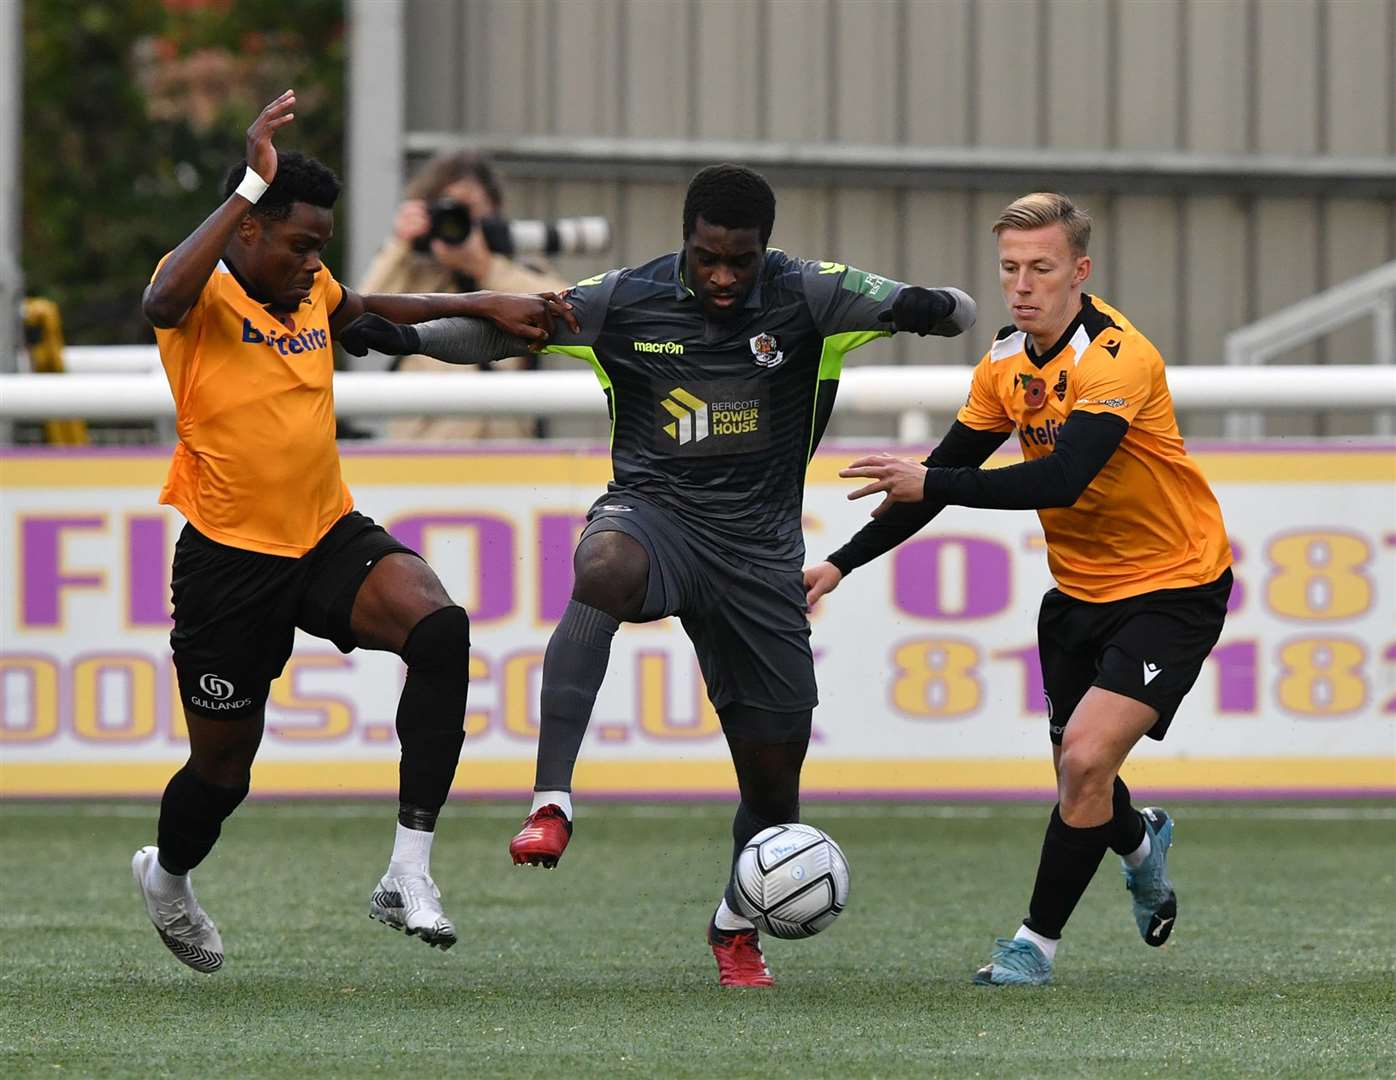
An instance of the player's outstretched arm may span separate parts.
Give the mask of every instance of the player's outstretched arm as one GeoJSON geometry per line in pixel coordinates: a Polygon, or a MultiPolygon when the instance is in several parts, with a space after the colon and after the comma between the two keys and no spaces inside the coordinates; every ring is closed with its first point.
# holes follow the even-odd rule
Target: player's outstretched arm
{"type": "Polygon", "coordinates": [[[977,313],[975,301],[965,292],[954,287],[934,288],[906,285],[896,294],[890,307],[879,313],[880,320],[892,323],[896,330],[921,335],[953,337],[965,332],[975,325],[977,313]]]}
{"type": "Polygon", "coordinates": [[[414,325],[393,322],[375,313],[364,313],[335,334],[334,339],[352,355],[363,356],[370,350],[388,355],[424,354],[453,364],[479,364],[520,355],[536,347],[534,341],[505,333],[496,323],[480,318],[455,318],[436,320],[414,325]]]}
{"type": "Polygon", "coordinates": [[[477,364],[518,355],[548,345],[588,345],[596,341],[619,273],[611,272],[580,283],[563,294],[543,293],[533,296],[498,293],[476,293],[438,299],[468,305],[465,309],[485,317],[436,318],[426,313],[427,322],[417,322],[413,319],[385,317],[385,310],[400,315],[423,315],[418,301],[437,301],[438,296],[357,296],[349,292],[332,322],[332,335],[353,355],[364,356],[369,349],[390,355],[424,354],[450,363],[477,364]],[[520,309],[515,302],[522,300],[528,302],[520,309]]]}
{"type": "Polygon", "coordinates": [[[527,343],[526,348],[506,355],[519,355],[524,351],[540,349],[550,338],[558,320],[575,332],[577,323],[570,304],[559,294],[552,292],[533,294],[482,291],[460,294],[375,294],[361,295],[346,289],[344,297],[331,319],[331,334],[339,340],[342,330],[363,314],[372,314],[397,324],[419,324],[427,321],[460,317],[490,320],[504,333],[527,343]]]}
{"type": "Polygon", "coordinates": [[[956,505],[977,508],[1030,510],[1069,507],[1077,501],[1114,452],[1128,430],[1128,423],[1118,415],[1073,411],[1059,433],[1052,452],[1043,457],[988,471],[977,466],[951,466],[928,459],[922,464],[882,454],[859,458],[839,473],[841,477],[869,479],[869,483],[847,495],[850,500],[884,492],[884,500],[873,512],[874,517],[883,517],[901,505],[956,505]]]}
{"type": "Polygon", "coordinates": [[[816,326],[826,337],[862,331],[889,333],[898,331],[949,337],[963,333],[974,325],[977,311],[974,299],[959,288],[945,287],[930,288],[904,284],[888,277],[854,268],[842,263],[802,261],[800,265],[803,291],[816,326]]]}
{"type": "Polygon", "coordinates": [[[142,313],[156,328],[171,328],[179,325],[197,300],[238,226],[257,197],[274,179],[277,169],[277,157],[273,142],[274,133],[294,119],[295,91],[287,90],[263,109],[246,132],[246,158],[251,175],[245,177],[237,190],[169,255],[143,294],[142,313]]]}
{"type": "Polygon", "coordinates": [[[1119,415],[1078,410],[1071,412],[1059,432],[1052,452],[1042,457],[993,470],[970,467],[930,468],[924,477],[923,498],[951,505],[997,509],[1039,509],[1069,507],[1077,501],[1117,449],[1128,430],[1128,422],[1119,415]]]}
{"type": "MultiPolygon", "coordinates": [[[[914,535],[944,509],[946,502],[923,499],[884,503],[884,512],[878,514],[841,547],[827,557],[826,561],[839,575],[834,584],[858,567],[884,554],[914,535]]],[[[916,469],[945,468],[981,465],[1000,446],[1010,433],[975,429],[957,420],[929,457],[916,469]]],[[[807,591],[820,582],[809,577],[814,567],[805,573],[807,591]]],[[[832,585],[819,594],[831,592],[832,585]]]]}

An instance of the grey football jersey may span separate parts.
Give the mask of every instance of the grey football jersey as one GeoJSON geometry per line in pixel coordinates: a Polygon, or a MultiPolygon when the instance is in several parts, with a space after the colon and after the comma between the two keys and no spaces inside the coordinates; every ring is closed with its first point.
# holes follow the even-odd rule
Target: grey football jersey
{"type": "Polygon", "coordinates": [[[744,559],[773,568],[800,567],[804,552],[801,519],[805,468],[827,425],[846,353],[893,330],[879,319],[903,284],[838,263],[799,260],[771,248],[750,297],[729,321],[710,320],[682,278],[681,253],[666,254],[640,267],[614,270],[582,282],[567,294],[582,328],[575,334],[562,327],[543,351],[582,358],[592,366],[607,396],[611,418],[612,490],[628,492],[667,510],[702,537],[744,559]]]}

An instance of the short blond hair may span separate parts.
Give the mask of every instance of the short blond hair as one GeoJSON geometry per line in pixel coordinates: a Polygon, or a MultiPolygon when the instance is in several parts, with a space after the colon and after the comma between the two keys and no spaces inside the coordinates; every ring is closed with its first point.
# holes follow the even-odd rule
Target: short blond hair
{"type": "Polygon", "coordinates": [[[1060,223],[1065,230],[1070,250],[1077,257],[1087,254],[1093,221],[1086,211],[1078,207],[1065,195],[1060,193],[1034,192],[1016,199],[1001,212],[992,229],[996,236],[1006,229],[1029,231],[1060,223]]]}

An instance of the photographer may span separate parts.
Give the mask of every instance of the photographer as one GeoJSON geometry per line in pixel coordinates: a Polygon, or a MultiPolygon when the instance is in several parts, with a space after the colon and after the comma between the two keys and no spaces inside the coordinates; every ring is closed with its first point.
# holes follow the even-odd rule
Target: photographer
{"type": "MultiPolygon", "coordinates": [[[[380,293],[465,292],[483,289],[525,293],[562,290],[569,284],[556,275],[527,267],[490,249],[477,222],[501,216],[503,196],[497,175],[487,161],[466,151],[433,158],[409,183],[394,222],[394,232],[375,257],[361,285],[364,291],[380,293]],[[466,217],[472,226],[461,242],[452,243],[432,233],[434,207],[439,229],[455,240],[466,217]],[[444,200],[453,200],[458,207],[446,207],[444,200]]],[[[525,417],[490,416],[486,417],[399,417],[388,423],[389,438],[420,440],[464,440],[536,437],[538,422],[525,417]]],[[[403,356],[393,370],[479,373],[483,369],[477,365],[447,364],[425,356],[403,356]]],[[[517,370],[531,368],[537,363],[534,357],[518,357],[500,361],[495,367],[517,370]]]]}

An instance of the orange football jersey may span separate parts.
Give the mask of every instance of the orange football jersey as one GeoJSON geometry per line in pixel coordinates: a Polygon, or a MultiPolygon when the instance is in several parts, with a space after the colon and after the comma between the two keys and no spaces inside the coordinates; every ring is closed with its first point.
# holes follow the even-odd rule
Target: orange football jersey
{"type": "Polygon", "coordinates": [[[970,395],[957,418],[972,429],[1017,432],[1025,460],[1050,455],[1067,416],[1076,410],[1117,415],[1130,424],[1121,444],[1073,506],[1038,510],[1047,541],[1049,568],[1061,591],[1082,601],[1105,602],[1157,590],[1195,586],[1213,581],[1231,564],[1231,553],[1219,504],[1197,465],[1185,452],[1159,352],[1120,312],[1095,297],[1083,295],[1083,311],[1045,356],[1029,355],[1027,334],[1007,326],[974,370],[970,395]]]}
{"type": "Polygon", "coordinates": [[[309,298],[293,314],[294,330],[286,327],[250,296],[221,260],[192,308],[178,327],[155,331],[160,355],[176,403],[178,442],[159,502],[175,506],[197,530],[219,543],[263,553],[295,557],[305,554],[354,503],[340,473],[332,385],[333,359],[328,322],[344,291],[325,266],[316,276],[309,298]]]}

